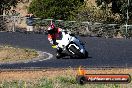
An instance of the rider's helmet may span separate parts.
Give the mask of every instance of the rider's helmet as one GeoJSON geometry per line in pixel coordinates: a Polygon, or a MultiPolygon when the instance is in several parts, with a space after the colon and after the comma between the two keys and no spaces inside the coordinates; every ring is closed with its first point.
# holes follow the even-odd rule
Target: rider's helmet
{"type": "Polygon", "coordinates": [[[55,29],[56,29],[54,24],[51,24],[49,28],[48,29],[48,34],[54,34],[55,33],[55,29]]]}

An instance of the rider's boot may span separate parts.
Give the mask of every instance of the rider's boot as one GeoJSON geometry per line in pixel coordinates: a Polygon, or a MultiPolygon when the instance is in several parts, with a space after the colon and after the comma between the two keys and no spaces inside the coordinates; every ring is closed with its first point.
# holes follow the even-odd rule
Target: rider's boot
{"type": "Polygon", "coordinates": [[[57,48],[57,51],[56,58],[59,59],[63,57],[62,50],[60,47],[58,50],[57,48]]]}

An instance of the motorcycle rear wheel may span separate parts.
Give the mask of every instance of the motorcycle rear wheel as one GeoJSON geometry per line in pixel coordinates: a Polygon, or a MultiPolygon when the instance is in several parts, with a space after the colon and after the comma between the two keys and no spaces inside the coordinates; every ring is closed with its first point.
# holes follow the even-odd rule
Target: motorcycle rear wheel
{"type": "Polygon", "coordinates": [[[72,45],[72,47],[71,45],[69,49],[75,54],[72,54],[71,57],[76,58],[83,58],[84,56],[76,47],[72,45]]]}

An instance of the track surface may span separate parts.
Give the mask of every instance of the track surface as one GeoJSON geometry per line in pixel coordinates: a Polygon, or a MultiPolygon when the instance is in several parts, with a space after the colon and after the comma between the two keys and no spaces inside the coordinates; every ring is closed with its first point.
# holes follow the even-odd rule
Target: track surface
{"type": "Polygon", "coordinates": [[[0,64],[0,69],[20,69],[33,67],[38,68],[53,68],[51,67],[58,68],[62,68],[75,67],[79,67],[80,65],[88,67],[127,67],[132,67],[132,40],[120,39],[108,39],[91,37],[80,37],[80,38],[85,44],[86,48],[89,53],[89,58],[85,59],[67,59],[69,58],[57,59],[55,57],[55,50],[51,48],[51,47],[47,39],[47,36],[43,34],[33,34],[15,33],[11,33],[1,32],[0,35],[0,44],[4,44],[11,45],[17,47],[26,48],[37,49],[35,50],[45,51],[54,55],[54,57],[50,59],[45,61],[31,62],[27,63],[5,64],[0,64]]]}

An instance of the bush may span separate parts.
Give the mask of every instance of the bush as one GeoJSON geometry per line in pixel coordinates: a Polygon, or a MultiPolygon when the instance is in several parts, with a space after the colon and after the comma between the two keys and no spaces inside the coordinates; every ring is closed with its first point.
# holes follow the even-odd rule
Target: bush
{"type": "Polygon", "coordinates": [[[105,22],[110,23],[116,23],[118,20],[115,19],[116,16],[112,14],[111,10],[108,8],[105,10],[104,9],[102,10],[99,8],[93,5],[87,4],[82,5],[78,10],[78,13],[76,17],[78,21],[83,21],[96,22],[107,23],[105,22]]]}
{"type": "Polygon", "coordinates": [[[74,18],[74,14],[76,10],[81,4],[80,0],[63,0],[59,1],[53,0],[33,0],[30,5],[28,9],[28,11],[34,14],[38,17],[48,19],[46,18],[50,18],[52,17],[56,19],[64,19],[62,20],[72,19],[74,18]]]}

